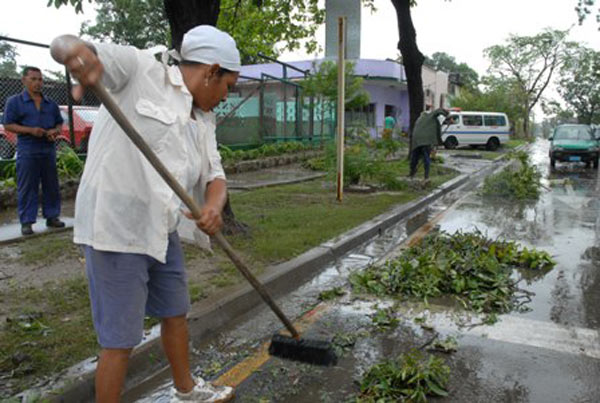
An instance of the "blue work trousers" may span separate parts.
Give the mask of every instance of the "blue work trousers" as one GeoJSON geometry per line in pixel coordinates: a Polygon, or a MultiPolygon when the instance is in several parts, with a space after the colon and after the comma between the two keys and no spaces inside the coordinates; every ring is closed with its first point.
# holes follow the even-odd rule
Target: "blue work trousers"
{"type": "Polygon", "coordinates": [[[54,218],[59,216],[61,207],[59,185],[56,163],[56,152],[54,147],[41,150],[28,150],[27,147],[18,147],[16,162],[18,204],[18,213],[21,224],[36,222],[38,209],[39,189],[41,182],[43,199],[42,208],[43,216],[47,219],[54,218]]]}
{"type": "Polygon", "coordinates": [[[425,176],[424,174],[425,179],[429,179],[429,174],[431,161],[430,157],[431,147],[427,145],[417,147],[413,150],[411,154],[410,165],[410,176],[412,177],[416,174],[418,163],[422,157],[424,164],[425,176]]]}

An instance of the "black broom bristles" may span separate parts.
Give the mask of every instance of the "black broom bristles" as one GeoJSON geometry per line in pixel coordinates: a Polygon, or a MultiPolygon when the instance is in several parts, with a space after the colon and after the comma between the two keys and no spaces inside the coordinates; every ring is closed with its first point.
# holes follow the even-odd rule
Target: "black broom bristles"
{"type": "Polygon", "coordinates": [[[272,339],[269,349],[270,355],[311,364],[327,366],[337,364],[337,357],[330,342],[322,340],[296,339],[292,337],[279,334],[275,334],[272,339]]]}

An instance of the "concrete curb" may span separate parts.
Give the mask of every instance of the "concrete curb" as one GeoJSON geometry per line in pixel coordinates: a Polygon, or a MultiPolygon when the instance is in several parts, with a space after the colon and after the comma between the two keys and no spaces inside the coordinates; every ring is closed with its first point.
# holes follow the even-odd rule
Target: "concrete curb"
{"type": "Polygon", "coordinates": [[[308,176],[287,180],[282,180],[266,182],[249,185],[237,185],[233,184],[228,186],[228,190],[245,190],[245,191],[268,187],[283,185],[299,183],[309,181],[316,179],[321,178],[327,175],[327,173],[320,173],[318,174],[308,175],[308,176]]]}
{"type": "MultiPolygon", "coordinates": [[[[370,220],[330,241],[314,248],[287,262],[267,268],[259,278],[275,298],[291,291],[311,278],[325,266],[406,217],[423,208],[452,191],[499,168],[503,156],[496,159],[488,166],[473,174],[463,174],[442,185],[429,194],[418,200],[403,205],[370,220]]],[[[247,313],[263,303],[260,297],[250,285],[243,283],[221,292],[210,299],[199,303],[192,310],[189,315],[190,340],[197,344],[217,334],[234,320],[247,313]]],[[[165,370],[167,364],[158,337],[153,337],[135,348],[130,361],[125,390],[129,390],[150,377],[165,370]]],[[[71,368],[67,373],[80,372],[77,376],[64,381],[60,394],[50,397],[53,402],[85,402],[93,400],[95,367],[88,360],[71,368]],[[81,367],[86,369],[83,373],[81,367]]]]}

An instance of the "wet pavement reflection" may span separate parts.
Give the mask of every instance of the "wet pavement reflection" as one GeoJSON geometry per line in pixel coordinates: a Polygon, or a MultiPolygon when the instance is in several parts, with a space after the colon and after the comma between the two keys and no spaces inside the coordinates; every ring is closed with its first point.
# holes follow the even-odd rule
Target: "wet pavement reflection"
{"type": "MultiPolygon", "coordinates": [[[[341,357],[338,365],[332,368],[320,368],[274,358],[239,381],[236,402],[342,402],[357,396],[357,383],[368,367],[384,358],[390,358],[414,348],[423,347],[435,337],[455,336],[459,341],[458,352],[446,358],[451,369],[450,396],[439,401],[456,402],[533,402],[600,401],[600,335],[600,228],[599,201],[600,183],[597,170],[560,164],[552,172],[549,167],[547,141],[539,140],[529,148],[532,160],[542,172],[544,189],[538,202],[512,203],[505,200],[482,199],[477,193],[454,192],[388,230],[327,268],[316,278],[278,301],[288,316],[298,317],[319,303],[319,292],[342,286],[348,294],[335,301],[325,303],[324,314],[305,332],[304,337],[334,338],[347,341],[339,345],[341,357]],[[373,264],[391,253],[411,234],[440,213],[444,214],[437,224],[441,230],[449,232],[479,230],[491,238],[501,237],[549,252],[557,262],[555,269],[524,279],[520,286],[536,293],[530,304],[531,312],[502,315],[495,326],[460,326],[480,323],[481,318],[438,305],[357,298],[349,292],[348,274],[373,264]],[[395,330],[383,332],[374,327],[371,318],[375,310],[392,306],[401,323],[395,330]],[[422,317],[426,325],[414,321],[422,317]]],[[[259,306],[207,344],[194,346],[194,373],[209,379],[215,379],[258,349],[281,325],[269,310],[259,306]]],[[[166,372],[130,391],[124,401],[167,402],[170,398],[170,380],[166,372]]]]}

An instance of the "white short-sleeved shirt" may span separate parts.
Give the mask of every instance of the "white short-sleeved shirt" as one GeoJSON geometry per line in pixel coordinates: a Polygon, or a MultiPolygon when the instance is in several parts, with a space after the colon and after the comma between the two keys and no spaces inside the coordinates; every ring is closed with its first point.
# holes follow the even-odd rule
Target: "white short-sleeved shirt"
{"type": "MultiPolygon", "coordinates": [[[[182,203],[105,109],[101,107],[90,137],[87,160],[76,197],[74,239],[75,243],[88,245],[98,250],[145,254],[165,263],[168,234],[176,229],[181,217],[182,203]]],[[[105,70],[102,81],[124,113],[167,168],[183,186],[202,204],[205,186],[216,178],[226,179],[216,144],[214,114],[193,109],[196,120],[192,119],[192,97],[184,83],[179,68],[158,62],[151,53],[130,47],[98,43],[96,48],[105,70]]]]}

